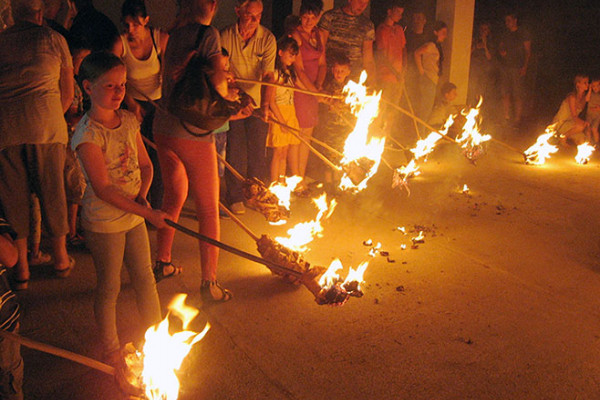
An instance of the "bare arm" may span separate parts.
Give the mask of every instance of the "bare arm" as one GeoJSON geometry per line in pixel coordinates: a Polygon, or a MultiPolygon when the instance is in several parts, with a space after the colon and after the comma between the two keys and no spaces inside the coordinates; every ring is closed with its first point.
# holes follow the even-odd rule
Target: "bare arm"
{"type": "MultiPolygon", "coordinates": [[[[264,120],[268,122],[269,116],[270,106],[271,102],[274,98],[275,91],[275,87],[263,85],[261,88],[261,102],[260,109],[264,120]]],[[[269,82],[274,82],[274,72],[267,72],[263,74],[262,81],[269,82]]]]}
{"type": "Polygon", "coordinates": [[[74,76],[72,67],[60,67],[60,75],[59,84],[61,100],[63,114],[69,109],[73,101],[74,95],[74,76]]]}
{"type": "MultiPolygon", "coordinates": [[[[167,226],[164,220],[165,214],[160,211],[151,209],[147,205],[138,203],[135,199],[125,196],[120,189],[112,184],[109,179],[101,148],[97,145],[92,143],[83,143],[77,147],[77,152],[83,167],[87,174],[94,192],[98,198],[124,211],[136,214],[141,216],[149,221],[158,228],[163,228],[167,226]]],[[[142,181],[149,176],[147,169],[146,172],[142,172],[142,181]]],[[[145,150],[142,144],[140,152],[145,150]]],[[[141,189],[147,184],[143,183],[141,189]]],[[[149,188],[145,187],[146,193],[149,188]]],[[[141,135],[138,139],[141,141],[141,135]]]]}
{"type": "MultiPolygon", "coordinates": [[[[298,87],[306,88],[312,91],[319,91],[315,86],[310,80],[306,74],[304,67],[302,56],[302,50],[300,50],[297,56],[295,61],[294,66],[298,79],[297,84],[302,84],[303,86],[298,85],[298,87]]],[[[299,35],[295,31],[292,36],[300,45],[302,41],[299,35]]]]}
{"type": "Polygon", "coordinates": [[[422,63],[422,55],[425,53],[426,49],[426,44],[419,47],[416,51],[415,49],[414,55],[415,63],[419,72],[420,76],[424,74],[424,69],[422,63]]]}
{"type": "Polygon", "coordinates": [[[367,72],[369,79],[372,83],[376,83],[376,68],[373,51],[373,40],[368,40],[363,42],[363,47],[362,51],[363,57],[363,64],[364,68],[367,72]]]}
{"type": "Polygon", "coordinates": [[[521,68],[520,75],[523,76],[526,74],[531,54],[531,41],[525,41],[523,43],[525,51],[525,58],[523,67],[521,68]]]}
{"type": "Polygon", "coordinates": [[[0,264],[4,265],[8,267],[13,267],[17,263],[18,259],[18,252],[16,247],[13,242],[12,238],[7,234],[3,234],[5,235],[0,235],[0,264]]]}

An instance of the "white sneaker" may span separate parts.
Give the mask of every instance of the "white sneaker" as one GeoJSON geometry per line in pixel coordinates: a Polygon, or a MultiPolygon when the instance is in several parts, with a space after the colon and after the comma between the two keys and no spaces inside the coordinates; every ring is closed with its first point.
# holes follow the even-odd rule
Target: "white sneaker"
{"type": "Polygon", "coordinates": [[[233,213],[238,215],[245,214],[246,210],[246,209],[243,202],[237,202],[232,204],[231,203],[230,209],[233,213]]]}

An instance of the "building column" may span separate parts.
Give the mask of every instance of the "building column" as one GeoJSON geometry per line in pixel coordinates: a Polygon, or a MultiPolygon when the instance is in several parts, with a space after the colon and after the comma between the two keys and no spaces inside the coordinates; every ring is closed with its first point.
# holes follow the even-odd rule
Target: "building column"
{"type": "Polygon", "coordinates": [[[457,87],[458,96],[456,102],[458,104],[466,104],[469,76],[471,47],[474,15],[475,0],[437,0],[436,11],[436,18],[443,21],[448,25],[449,35],[443,46],[445,58],[443,64],[443,74],[440,82],[453,82],[457,87]]]}

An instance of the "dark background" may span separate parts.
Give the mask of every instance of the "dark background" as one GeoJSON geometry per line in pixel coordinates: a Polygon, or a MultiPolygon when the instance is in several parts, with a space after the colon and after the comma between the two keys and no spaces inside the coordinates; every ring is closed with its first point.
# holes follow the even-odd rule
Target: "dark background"
{"type": "MultiPolygon", "coordinates": [[[[475,0],[475,27],[481,21],[492,22],[492,32],[496,37],[504,30],[503,17],[509,11],[516,12],[521,27],[529,31],[532,38],[532,54],[531,67],[527,78],[530,90],[526,112],[530,118],[550,119],[557,109],[561,101],[572,88],[574,74],[581,72],[592,75],[600,74],[600,0],[529,0],[525,1],[501,0],[475,0]]],[[[430,23],[435,20],[435,0],[405,1],[405,16],[400,23],[407,24],[412,10],[419,8],[424,10],[430,23]]],[[[283,25],[283,18],[292,12],[292,0],[273,0],[273,30],[278,33],[283,25]]],[[[370,16],[376,26],[384,19],[385,6],[390,2],[385,0],[371,0],[370,16]]],[[[346,0],[336,0],[336,6],[344,4],[346,0]]]]}

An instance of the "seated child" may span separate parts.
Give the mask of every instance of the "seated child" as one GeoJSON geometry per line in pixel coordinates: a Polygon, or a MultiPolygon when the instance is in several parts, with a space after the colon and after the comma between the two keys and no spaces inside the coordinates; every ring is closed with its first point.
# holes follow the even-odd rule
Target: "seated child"
{"type": "Polygon", "coordinates": [[[445,82],[441,88],[441,96],[436,103],[429,118],[428,123],[433,127],[437,129],[441,129],[450,115],[456,114],[460,111],[457,105],[452,104],[457,96],[457,89],[456,85],[450,82],[445,82]]]}
{"type": "Polygon", "coordinates": [[[588,93],[589,98],[588,101],[588,106],[586,118],[586,122],[588,122],[590,126],[592,139],[594,144],[598,144],[600,140],[599,130],[600,120],[600,76],[596,76],[591,79],[590,85],[590,89],[588,93]]]}
{"type": "Polygon", "coordinates": [[[556,124],[556,128],[562,145],[566,145],[569,140],[578,146],[586,141],[586,130],[590,125],[579,117],[586,104],[586,93],[589,87],[589,80],[587,76],[583,75],[576,75],[574,80],[575,90],[567,95],[561,104],[559,109],[552,122],[556,124]]]}
{"type": "MultiPolygon", "coordinates": [[[[324,142],[339,152],[343,152],[345,142],[355,123],[355,118],[351,113],[347,105],[341,100],[329,100],[321,101],[319,109],[319,121],[315,129],[316,135],[324,142]]],[[[336,54],[330,62],[331,66],[322,87],[322,92],[333,95],[342,95],[343,88],[347,83],[351,71],[349,58],[345,55],[341,54],[336,54]]],[[[335,183],[341,176],[335,176],[330,168],[326,167],[324,174],[324,178],[326,190],[330,192],[335,192],[335,183]]],[[[327,158],[337,164],[342,160],[338,153],[325,149],[324,153],[327,158]]]]}

